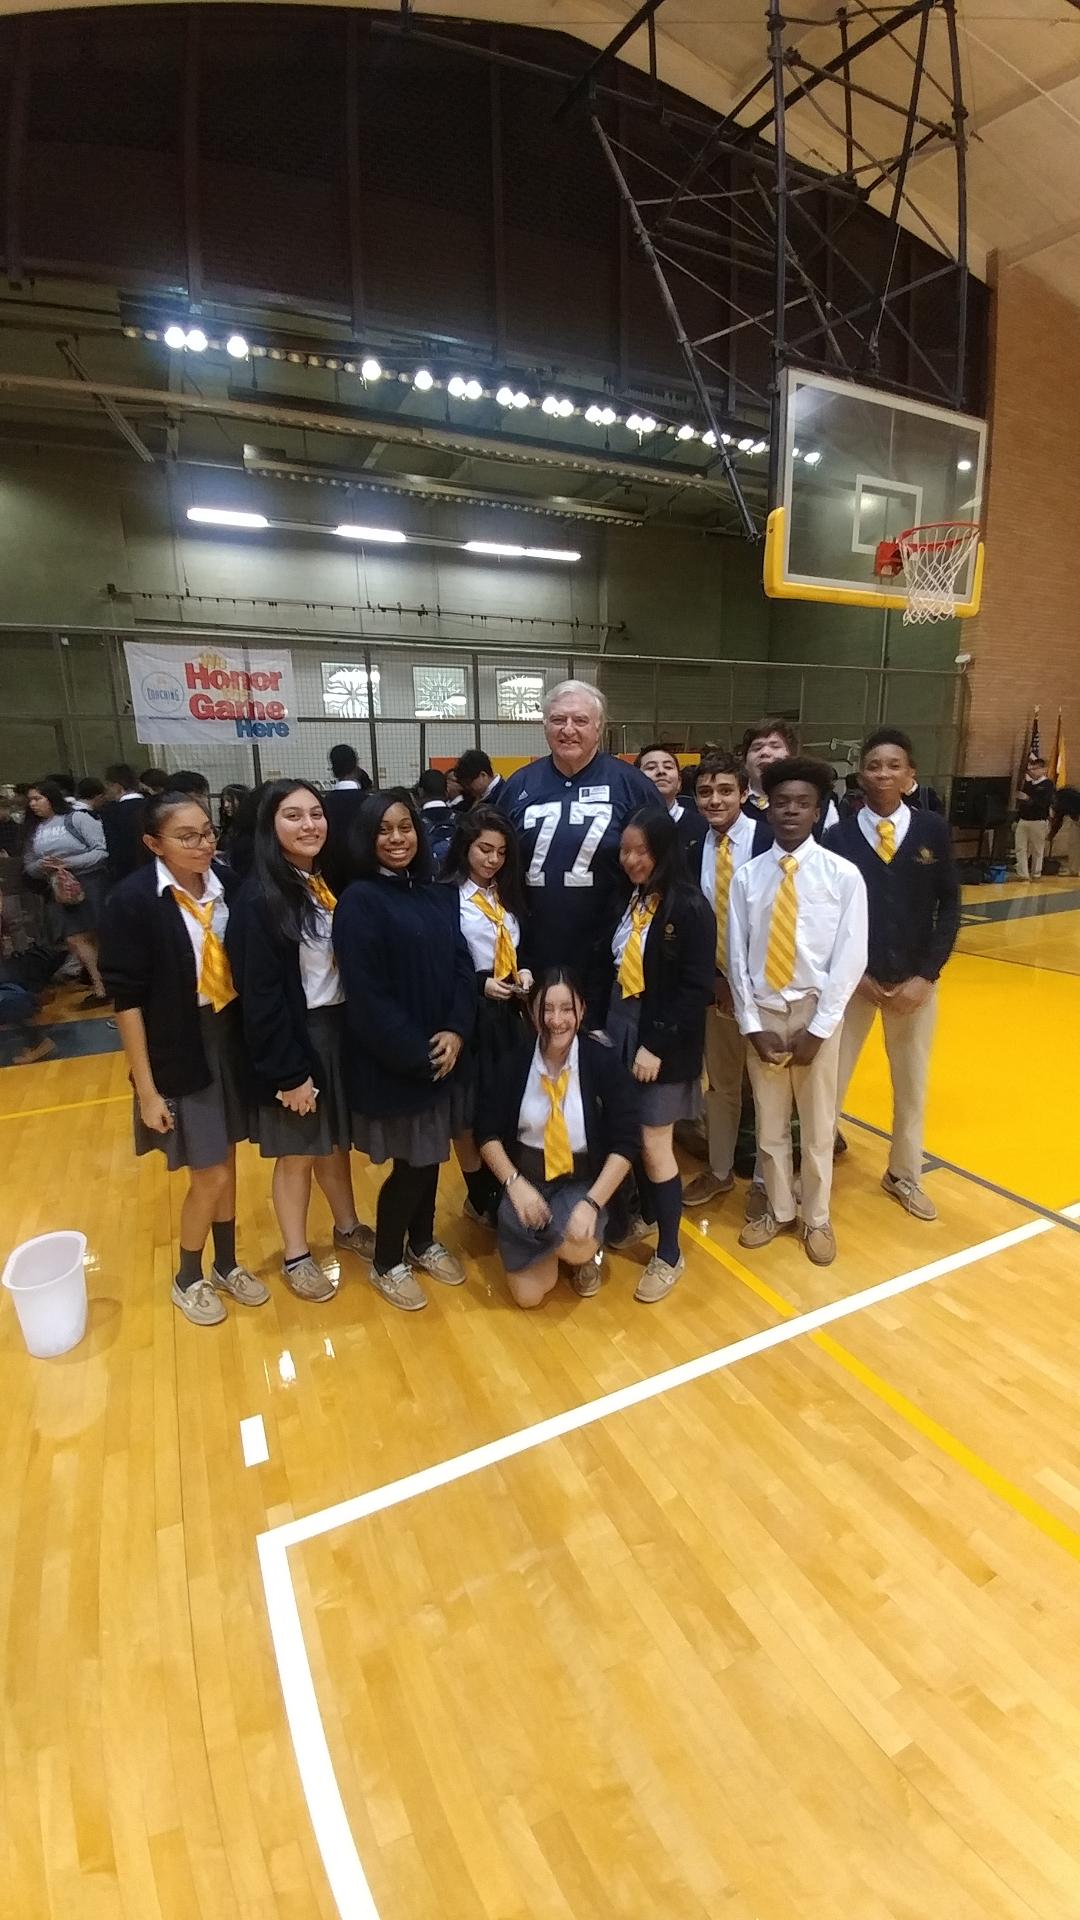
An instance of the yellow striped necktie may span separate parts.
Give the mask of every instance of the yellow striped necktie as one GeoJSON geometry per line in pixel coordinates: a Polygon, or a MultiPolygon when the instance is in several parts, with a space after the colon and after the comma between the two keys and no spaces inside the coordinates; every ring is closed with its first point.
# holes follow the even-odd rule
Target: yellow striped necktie
{"type": "Polygon", "coordinates": [[[894,822],[890,820],[879,819],[876,826],[877,842],[876,851],[883,862],[887,864],[891,862],[895,856],[896,850],[896,830],[894,822]]]}
{"type": "Polygon", "coordinates": [[[544,1142],[545,1179],[551,1181],[573,1172],[574,1162],[563,1106],[570,1078],[570,1070],[567,1066],[555,1080],[545,1074],[541,1074],[541,1083],[550,1103],[550,1113],[545,1124],[544,1142]]]}
{"type": "Polygon", "coordinates": [[[639,896],[631,903],[631,932],[625,948],[618,972],[618,983],[624,999],[639,997],[644,993],[643,942],[644,930],[649,926],[660,905],[660,896],[655,894],[644,899],[639,896]]]}
{"type": "Polygon", "coordinates": [[[321,875],[311,872],[306,876],[308,887],[316,903],[332,915],[337,903],[337,898],[321,875]]]}
{"type": "Polygon", "coordinates": [[[494,902],[478,887],[472,895],[473,904],[497,929],[493,971],[494,978],[499,982],[517,974],[517,954],[507,923],[505,910],[500,902],[494,902]]]}
{"type": "Polygon", "coordinates": [[[199,994],[208,1000],[214,1012],[219,1013],[237,997],[227,953],[220,939],[213,929],[212,922],[216,901],[213,897],[200,904],[179,887],[172,887],[172,892],[180,908],[199,924],[203,932],[202,955],[197,987],[199,994]]]}
{"type": "Polygon", "coordinates": [[[717,847],[715,863],[715,901],[716,935],[715,963],[718,971],[724,971],[726,967],[728,915],[730,890],[734,869],[733,851],[729,835],[725,834],[717,847]]]}
{"type": "Polygon", "coordinates": [[[779,862],[783,875],[772,909],[765,964],[766,984],[775,991],[781,991],[791,985],[795,970],[797,913],[798,907],[795,880],[798,862],[792,855],[780,857],[779,862]]]}

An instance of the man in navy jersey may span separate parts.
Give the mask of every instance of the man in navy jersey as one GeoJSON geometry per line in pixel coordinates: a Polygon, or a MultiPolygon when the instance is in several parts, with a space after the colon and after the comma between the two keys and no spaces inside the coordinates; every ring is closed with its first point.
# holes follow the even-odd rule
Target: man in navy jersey
{"type": "Polygon", "coordinates": [[[496,802],[520,833],[525,868],[528,920],[522,943],[522,959],[535,975],[552,965],[565,965],[577,971],[586,992],[589,1022],[602,1018],[610,971],[609,937],[618,915],[615,906],[619,843],[623,827],[638,809],[656,805],[656,787],[637,769],[599,750],[607,706],[603,694],[587,683],[569,679],[548,692],[543,704],[545,732],[551,755],[508,776],[496,802]]]}

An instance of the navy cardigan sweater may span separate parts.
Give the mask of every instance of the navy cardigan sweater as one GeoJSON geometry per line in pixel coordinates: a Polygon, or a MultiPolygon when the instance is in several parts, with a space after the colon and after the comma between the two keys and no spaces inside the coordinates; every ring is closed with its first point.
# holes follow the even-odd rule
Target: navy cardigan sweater
{"type": "MultiPolygon", "coordinates": [[[[636,1083],[611,1048],[581,1032],[578,1043],[579,1076],[586,1137],[586,1149],[590,1181],[595,1180],[611,1153],[635,1161],[641,1149],[640,1101],[636,1083]]],[[[518,1137],[519,1115],[536,1047],[535,1035],[530,1037],[511,1053],[485,1070],[481,1082],[473,1131],[478,1147],[497,1138],[516,1167],[521,1153],[518,1137]]]]}
{"type": "Polygon", "coordinates": [[[321,1069],[308,1035],[308,1013],[300,969],[298,944],[284,940],[273,927],[263,896],[254,879],[245,880],[231,906],[226,943],[235,984],[240,995],[245,1039],[255,1078],[254,1092],[261,1105],[274,1103],[277,1092],[301,1086],[309,1077],[318,1085],[321,1069]]]}
{"type": "Polygon", "coordinates": [[[893,985],[917,975],[935,982],[953,949],[959,927],[960,891],[949,826],[943,817],[926,809],[912,810],[907,832],[892,861],[886,865],[861,831],[857,815],[848,817],[826,835],[823,845],[857,865],[867,885],[869,910],[869,938],[867,971],[872,979],[883,985],[893,985]]]}
{"type": "MultiPolygon", "coordinates": [[[[205,1090],[212,1081],[201,1038],[194,954],[179,906],[170,892],[158,894],[156,864],[152,859],[113,889],[107,901],[101,927],[101,971],[105,986],[118,1012],[138,1008],[143,1014],[150,1065],[158,1092],[169,1099],[205,1090]]],[[[239,883],[225,865],[213,862],[230,907],[239,883]]]]}
{"type": "MultiPolygon", "coordinates": [[[[701,1072],[707,1010],[714,1000],[716,927],[714,911],[701,891],[687,881],[672,887],[650,924],[643,955],[644,986],[637,1043],[661,1059],[657,1083],[668,1084],[696,1080],[701,1072]]],[[[612,994],[617,975],[613,973],[612,994]]]]}
{"type": "Polygon", "coordinates": [[[345,1073],[353,1110],[370,1118],[412,1113],[428,1108],[465,1071],[464,1049],[452,1074],[435,1082],[428,1054],[431,1038],[437,1031],[453,1031],[470,1040],[476,1013],[476,979],[471,955],[460,930],[458,890],[433,883],[414,883],[408,875],[382,875],[352,882],[340,898],[333,919],[333,942],[346,998],[345,1073]]]}

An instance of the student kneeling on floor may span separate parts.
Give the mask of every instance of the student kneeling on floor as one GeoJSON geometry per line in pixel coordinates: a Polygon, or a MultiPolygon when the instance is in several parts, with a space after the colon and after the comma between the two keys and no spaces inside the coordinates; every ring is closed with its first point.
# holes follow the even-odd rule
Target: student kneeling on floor
{"type": "Polygon", "coordinates": [[[749,1040],[748,1065],[755,1101],[758,1146],[768,1198],[768,1211],[744,1227],[739,1244],[762,1248],[783,1232],[797,1230],[791,1125],[793,1101],[798,1110],[801,1135],[802,1236],[806,1254],[816,1265],[829,1265],[836,1253],[830,1210],[836,1092],[841,1023],[846,1005],[865,970],[867,957],[867,892],[863,877],[850,862],[820,846],[812,836],[831,792],[832,770],[817,761],[794,757],[767,767],[763,778],[774,845],[739,869],[731,879],[728,925],[728,973],[739,1029],[749,1040]]]}

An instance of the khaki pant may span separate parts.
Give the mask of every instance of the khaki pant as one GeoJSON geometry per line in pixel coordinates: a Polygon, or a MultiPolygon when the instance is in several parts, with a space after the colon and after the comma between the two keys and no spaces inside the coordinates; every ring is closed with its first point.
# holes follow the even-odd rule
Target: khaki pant
{"type": "MultiPolygon", "coordinates": [[[[893,1095],[892,1139],[888,1170],[896,1177],[920,1184],[923,1162],[923,1142],[930,1056],[937,1014],[937,989],[935,985],[927,1001],[912,1013],[891,1013],[886,1006],[880,1009],[893,1095]]],[[[842,1106],[859,1056],[879,1010],[873,1004],[856,994],[849,1002],[842,1025],[837,1090],[837,1110],[842,1106]]]]}
{"type": "Polygon", "coordinates": [[[1049,830],[1049,821],[1017,820],[1015,834],[1016,865],[1018,877],[1026,879],[1032,876],[1029,872],[1029,861],[1036,879],[1042,874],[1049,830]]]}
{"type": "Polygon", "coordinates": [[[746,1042],[733,1015],[726,1015],[711,1007],[706,1018],[705,1047],[705,1070],[707,1075],[706,1114],[709,1167],[720,1179],[725,1180],[732,1174],[741,1116],[743,1074],[746,1060],[746,1042]]]}
{"type": "MultiPolygon", "coordinates": [[[[768,1068],[748,1041],[747,1060],[755,1101],[758,1155],[772,1214],[781,1223],[795,1218],[791,1121],[793,1103],[800,1115],[802,1222],[812,1229],[829,1223],[840,1033],[838,1028],[823,1044],[809,1067],[768,1068]]],[[[760,1008],[764,1028],[790,1042],[811,1023],[817,1004],[816,995],[809,995],[791,1005],[785,1014],[760,1008]]]]}

